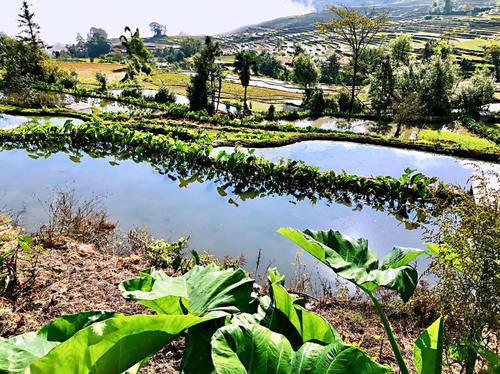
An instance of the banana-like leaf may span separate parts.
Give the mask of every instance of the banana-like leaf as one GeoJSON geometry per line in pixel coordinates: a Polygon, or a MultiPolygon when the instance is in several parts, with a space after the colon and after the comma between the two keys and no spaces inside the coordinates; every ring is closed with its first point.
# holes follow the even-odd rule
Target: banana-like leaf
{"type": "Polygon", "coordinates": [[[313,340],[328,344],[341,339],[339,335],[328,322],[322,317],[312,312],[308,311],[304,308],[304,300],[301,298],[295,298],[288,293],[283,285],[284,281],[284,277],[282,277],[275,268],[269,270],[269,275],[270,291],[272,295],[272,303],[266,308],[261,302],[261,306],[265,311],[265,316],[262,323],[272,330],[283,334],[289,339],[293,346],[299,346],[306,342],[313,340]]]}
{"type": "Polygon", "coordinates": [[[416,369],[419,374],[441,374],[442,370],[442,359],[444,335],[444,319],[442,316],[437,320],[431,326],[420,335],[414,345],[414,360],[416,369]]]}
{"type": "Polygon", "coordinates": [[[302,232],[289,228],[281,228],[278,232],[291,240],[329,267],[337,274],[355,284],[366,292],[371,294],[380,287],[388,288],[398,292],[405,303],[411,297],[417,285],[418,275],[416,269],[408,264],[421,254],[433,255],[428,251],[416,249],[395,247],[392,252],[383,259],[382,264],[378,261],[376,253],[368,248],[368,241],[362,238],[355,239],[332,230],[328,231],[318,231],[306,230],[302,232]]]}
{"type": "Polygon", "coordinates": [[[253,280],[246,275],[241,269],[235,270],[225,270],[213,264],[206,267],[196,266],[187,273],[179,277],[170,277],[161,271],[150,269],[140,273],[141,277],[123,282],[119,286],[125,298],[135,300],[160,314],[170,314],[205,313],[209,312],[221,315],[242,312],[255,312],[257,303],[253,295],[253,280]]]}
{"type": "Polygon", "coordinates": [[[76,314],[62,316],[51,323],[46,325],[36,333],[32,332],[16,336],[8,339],[0,338],[0,372],[5,373],[22,373],[33,362],[49,353],[53,348],[66,341],[79,331],[97,322],[122,315],[118,313],[102,311],[89,311],[76,314]]]}
{"type": "Polygon", "coordinates": [[[386,374],[390,371],[377,364],[357,348],[338,342],[328,345],[312,342],[307,342],[295,351],[285,336],[274,332],[258,324],[244,324],[240,325],[232,324],[219,329],[212,338],[212,358],[216,374],[331,374],[335,373],[370,374],[386,374]]]}
{"type": "Polygon", "coordinates": [[[120,374],[154,354],[165,345],[174,340],[185,330],[211,319],[190,315],[135,315],[114,317],[94,324],[78,332],[72,337],[51,350],[48,354],[31,364],[26,373],[32,374],[61,373],[84,374],[95,373],[120,374]]]}

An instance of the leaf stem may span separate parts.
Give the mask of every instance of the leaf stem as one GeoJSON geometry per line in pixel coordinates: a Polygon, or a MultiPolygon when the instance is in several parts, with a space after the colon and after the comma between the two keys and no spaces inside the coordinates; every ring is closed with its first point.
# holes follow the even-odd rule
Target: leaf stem
{"type": "Polygon", "coordinates": [[[409,372],[400,350],[398,345],[393,334],[392,329],[378,301],[372,292],[367,292],[375,306],[378,313],[381,319],[383,325],[386,332],[400,369],[401,374],[409,374],[409,372]]]}

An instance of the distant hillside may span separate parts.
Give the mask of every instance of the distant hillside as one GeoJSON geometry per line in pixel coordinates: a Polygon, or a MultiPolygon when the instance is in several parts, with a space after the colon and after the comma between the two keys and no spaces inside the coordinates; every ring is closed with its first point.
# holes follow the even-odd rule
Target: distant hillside
{"type": "MultiPolygon", "coordinates": [[[[243,34],[246,32],[252,33],[257,32],[280,31],[296,33],[314,30],[317,23],[330,21],[332,18],[332,14],[326,7],[333,4],[333,0],[311,0],[314,6],[319,11],[303,15],[279,18],[256,25],[250,26],[246,26],[235,31],[243,34]]],[[[390,13],[393,19],[398,19],[411,18],[422,15],[427,14],[430,8],[431,0],[374,0],[370,1],[362,0],[349,0],[348,4],[352,6],[364,6],[373,7],[380,11],[390,13]]],[[[309,4],[309,0],[295,0],[295,1],[309,4]]]]}

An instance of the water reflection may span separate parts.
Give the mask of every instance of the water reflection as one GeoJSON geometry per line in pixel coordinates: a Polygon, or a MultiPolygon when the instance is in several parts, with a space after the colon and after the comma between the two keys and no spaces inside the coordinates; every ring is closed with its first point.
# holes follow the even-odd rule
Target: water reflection
{"type": "MultiPolygon", "coordinates": [[[[246,254],[250,268],[254,267],[258,249],[262,248],[264,255],[261,262],[264,266],[271,264],[278,266],[285,273],[291,273],[297,247],[275,232],[280,227],[289,226],[301,229],[311,228],[320,230],[337,229],[349,235],[368,238],[373,249],[382,257],[395,246],[422,247],[421,230],[415,227],[398,224],[394,209],[372,204],[375,209],[364,209],[369,203],[340,190],[338,196],[318,196],[306,191],[290,193],[285,186],[261,184],[236,180],[229,175],[198,166],[158,159],[148,161],[126,155],[98,151],[55,153],[35,147],[25,150],[6,151],[14,147],[5,145],[0,153],[0,193],[2,205],[27,212],[23,217],[25,224],[33,229],[46,220],[45,211],[40,204],[54,186],[73,186],[79,195],[88,196],[94,193],[108,196],[106,203],[112,218],[119,220],[122,230],[127,230],[133,225],[146,224],[156,236],[171,239],[190,235],[194,249],[206,250],[219,256],[246,254]]],[[[309,271],[315,272],[314,261],[306,255],[309,271]]]]}

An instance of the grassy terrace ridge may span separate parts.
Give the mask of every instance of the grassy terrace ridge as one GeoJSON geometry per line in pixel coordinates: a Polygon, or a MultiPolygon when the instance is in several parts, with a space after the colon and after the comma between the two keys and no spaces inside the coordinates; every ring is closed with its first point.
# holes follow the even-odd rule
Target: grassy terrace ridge
{"type": "MultiPolygon", "coordinates": [[[[458,144],[438,139],[434,141],[425,140],[409,141],[373,134],[363,134],[322,129],[312,127],[300,128],[290,125],[281,125],[274,123],[262,123],[262,116],[251,117],[240,122],[231,120],[226,116],[215,116],[211,117],[202,112],[188,112],[185,106],[179,105],[165,106],[154,104],[157,109],[168,108],[165,112],[157,114],[145,114],[139,119],[133,119],[129,114],[111,113],[105,113],[99,116],[63,108],[43,108],[39,109],[0,105],[0,110],[8,114],[31,115],[44,115],[65,116],[82,119],[88,121],[94,118],[99,122],[111,123],[119,123],[123,126],[158,133],[168,133],[175,129],[174,135],[187,134],[192,138],[198,138],[205,137],[205,141],[209,144],[218,146],[238,144],[249,147],[272,147],[285,145],[307,140],[345,141],[421,151],[486,161],[500,162],[500,154],[499,147],[492,143],[492,147],[484,147],[485,142],[480,149],[473,148],[477,143],[471,142],[463,144],[458,144]]],[[[122,100],[137,103],[138,99],[122,100]]]]}

